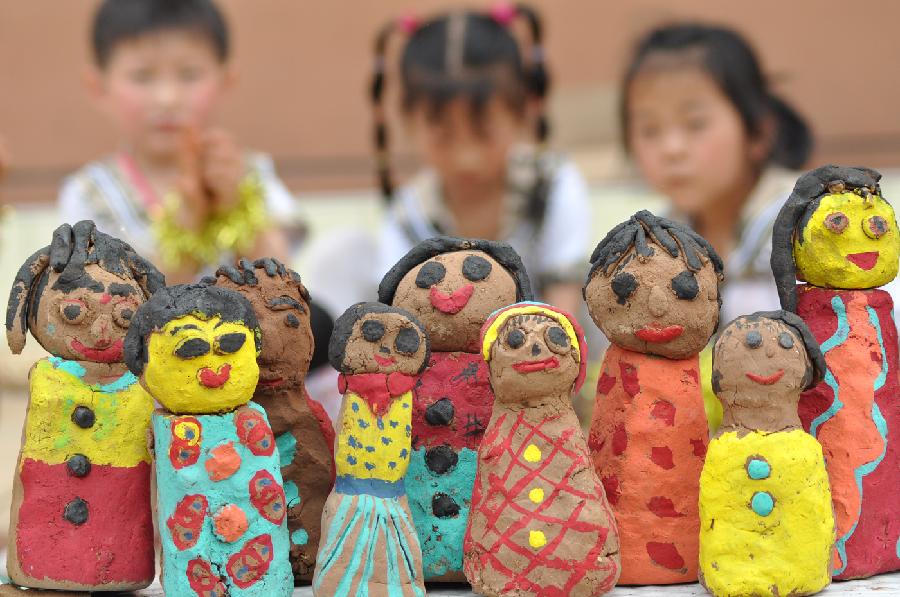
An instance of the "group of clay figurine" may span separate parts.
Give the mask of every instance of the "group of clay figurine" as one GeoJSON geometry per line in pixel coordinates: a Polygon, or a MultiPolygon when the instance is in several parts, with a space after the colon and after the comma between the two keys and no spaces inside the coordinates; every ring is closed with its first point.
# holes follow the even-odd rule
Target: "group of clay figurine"
{"type": "Polygon", "coordinates": [[[827,166],[803,175],[777,218],[771,262],[784,310],[743,316],[723,327],[712,349],[711,386],[722,405],[722,424],[710,436],[699,355],[717,331],[723,263],[709,244],[687,226],[641,211],[612,229],[594,250],[583,294],[591,317],[611,343],[602,362],[589,438],[585,441],[570,402],[586,378],[588,359],[583,333],[573,316],[534,300],[520,257],[505,243],[438,237],[417,245],[384,276],[377,302],[355,304],[337,319],[327,352],[344,398],[335,430],[323,408],[303,388],[313,348],[308,294],[298,275],[271,258],[225,266],[198,284],[166,287],[162,274],[125,244],[85,222],[58,227],[50,244],[28,259],[15,279],[6,320],[9,345],[18,354],[28,331],[52,355],[35,363],[30,375],[30,399],[15,478],[8,556],[8,576],[21,587],[118,592],[146,587],[155,576],[154,526],[159,535],[162,587],[168,596],[289,596],[296,582],[310,582],[319,597],[425,595],[425,581],[469,581],[476,592],[489,596],[597,596],[620,584],[666,584],[699,581],[715,596],[813,594],[831,581],[900,569],[900,410],[897,333],[889,294],[877,289],[897,276],[900,240],[893,210],[881,195],[877,171],[827,166]]]}

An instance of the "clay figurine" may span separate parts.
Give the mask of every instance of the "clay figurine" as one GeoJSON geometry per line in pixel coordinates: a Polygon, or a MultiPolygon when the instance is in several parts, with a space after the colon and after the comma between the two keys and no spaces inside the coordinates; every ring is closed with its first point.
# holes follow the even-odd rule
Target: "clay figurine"
{"type": "Polygon", "coordinates": [[[821,445],[802,428],[797,409],[801,391],[821,381],[825,365],[817,342],[801,319],[789,311],[758,312],[732,321],[720,334],[713,351],[713,387],[723,406],[723,424],[710,443],[700,481],[700,581],[716,597],[811,595],[824,589],[831,581],[830,566],[835,534],[830,489],[821,445]]]}
{"type": "Polygon", "coordinates": [[[429,360],[429,346],[424,327],[407,311],[377,303],[357,303],[336,319],[329,346],[329,362],[340,372],[339,388],[344,397],[340,412],[335,454],[337,474],[335,487],[326,502],[321,526],[323,530],[313,583],[313,593],[318,597],[421,596],[425,595],[421,551],[407,500],[404,481],[410,459],[411,435],[412,389],[429,360]]]}
{"type": "Polygon", "coordinates": [[[287,509],[275,440],[263,408],[250,401],[258,381],[257,355],[260,347],[260,330],[251,305],[243,296],[231,290],[201,284],[173,286],[159,291],[135,312],[125,343],[125,361],[147,391],[163,406],[152,415],[156,478],[157,518],[161,548],[161,584],[166,595],[216,597],[290,596],[294,585],[289,559],[289,541],[286,520],[287,509]]]}
{"type": "Polygon", "coordinates": [[[489,366],[491,384],[496,398],[493,413],[478,453],[478,469],[472,499],[472,508],[465,539],[465,572],[474,590],[482,595],[520,597],[558,595],[598,596],[614,588],[620,571],[619,544],[614,519],[570,401],[584,381],[587,357],[584,335],[573,317],[543,303],[520,302],[493,313],[482,328],[482,356],[489,366]]]}
{"type": "Polygon", "coordinates": [[[155,577],[150,489],[151,471],[146,436],[154,403],[123,363],[123,342],[135,310],[153,293],[165,285],[164,277],[125,243],[96,230],[93,222],[83,221],[71,226],[65,223],[54,231],[51,244],[30,256],[15,277],[6,318],[7,337],[12,353],[19,354],[25,345],[27,329],[51,356],[37,361],[29,374],[29,400],[14,481],[7,558],[7,571],[13,582],[24,587],[76,591],[126,591],[148,586],[155,577]]]}
{"type": "Polygon", "coordinates": [[[603,360],[588,441],[597,471],[615,513],[620,536],[622,568],[619,584],[664,584],[692,582],[697,579],[699,522],[697,505],[700,475],[708,441],[708,429],[701,387],[698,355],[717,327],[723,265],[713,248],[690,228],[642,210],[612,229],[594,251],[584,294],[591,317],[611,343],[603,360]]]}
{"type": "Polygon", "coordinates": [[[273,431],[281,460],[281,470],[288,507],[288,527],[291,543],[291,563],[296,582],[312,580],[319,540],[322,509],[334,482],[333,452],[335,435],[330,419],[322,406],[307,394],[304,384],[314,347],[310,318],[310,297],[298,274],[274,259],[262,259],[252,262],[243,259],[235,266],[223,266],[216,272],[215,285],[240,292],[253,306],[262,334],[262,350],[258,359],[260,374],[253,401],[263,407],[273,431]]]}
{"type": "Polygon", "coordinates": [[[387,273],[379,288],[379,300],[409,311],[424,325],[431,343],[431,360],[413,393],[412,452],[406,484],[410,505],[423,553],[425,580],[465,581],[463,570],[463,544],[477,462],[477,450],[490,417],[494,398],[490,386],[487,366],[480,354],[479,337],[481,327],[491,312],[515,302],[532,298],[530,284],[519,256],[505,243],[444,237],[437,237],[422,242],[416,246],[387,273]]]}
{"type": "Polygon", "coordinates": [[[898,489],[900,482],[900,387],[898,380],[898,340],[891,296],[879,288],[897,277],[900,242],[894,211],[881,194],[879,173],[871,169],[824,166],[801,176],[774,225],[771,263],[783,309],[796,312],[806,323],[820,345],[827,365],[824,381],[801,396],[799,411],[804,427],[822,444],[830,478],[837,530],[833,574],[838,579],[860,578],[900,568],[900,516],[898,512],[898,489]]]}

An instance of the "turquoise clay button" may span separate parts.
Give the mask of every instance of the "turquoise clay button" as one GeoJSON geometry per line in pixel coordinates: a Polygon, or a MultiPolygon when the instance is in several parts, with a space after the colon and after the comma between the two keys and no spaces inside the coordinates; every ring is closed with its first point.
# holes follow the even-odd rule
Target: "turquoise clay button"
{"type": "Polygon", "coordinates": [[[772,511],[774,507],[774,501],[771,495],[766,492],[756,492],[751,499],[751,507],[755,513],[761,516],[768,516],[772,511]]]}
{"type": "Polygon", "coordinates": [[[764,460],[754,458],[750,460],[747,466],[748,475],[751,479],[758,480],[765,479],[770,476],[771,470],[769,463],[764,460]]]}

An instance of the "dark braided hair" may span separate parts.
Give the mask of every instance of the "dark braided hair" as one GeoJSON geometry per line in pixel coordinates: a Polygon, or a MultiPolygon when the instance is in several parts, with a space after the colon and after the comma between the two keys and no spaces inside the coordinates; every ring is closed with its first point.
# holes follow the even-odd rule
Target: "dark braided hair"
{"type": "Polygon", "coordinates": [[[588,283],[599,269],[605,275],[609,275],[633,248],[639,258],[650,258],[654,253],[654,249],[648,243],[652,242],[665,250],[673,257],[681,255],[688,269],[694,273],[702,269],[704,260],[708,259],[712,264],[715,272],[720,279],[723,277],[723,262],[709,242],[688,226],[665,218],[659,217],[646,210],[641,210],[625,221],[614,227],[596,247],[590,258],[591,268],[587,278],[588,283]]]}
{"type": "MultiPolygon", "coordinates": [[[[431,115],[435,118],[452,99],[462,96],[468,98],[475,117],[480,118],[488,101],[494,93],[502,93],[509,106],[519,114],[524,114],[528,98],[544,100],[550,87],[550,78],[545,66],[543,47],[543,27],[538,13],[524,4],[499,5],[488,13],[465,12],[444,14],[420,24],[409,18],[390,22],[379,30],[374,42],[375,64],[369,92],[374,114],[374,140],[378,181],[384,200],[390,203],[394,189],[388,146],[389,139],[383,102],[385,86],[385,54],[393,35],[400,33],[409,36],[401,57],[402,107],[406,113],[425,102],[431,115]],[[521,19],[527,24],[530,38],[530,56],[524,61],[517,40],[508,28],[515,19],[521,19]]],[[[549,123],[543,110],[537,118],[535,137],[541,149],[535,165],[537,175],[528,199],[528,215],[538,225],[543,218],[550,186],[540,160],[550,132],[549,123]]]]}

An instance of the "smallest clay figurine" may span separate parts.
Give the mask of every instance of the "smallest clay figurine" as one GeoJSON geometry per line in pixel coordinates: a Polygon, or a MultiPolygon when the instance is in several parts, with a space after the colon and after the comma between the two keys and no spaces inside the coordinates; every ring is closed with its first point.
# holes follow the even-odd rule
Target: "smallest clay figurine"
{"type": "Polygon", "coordinates": [[[259,380],[257,357],[261,346],[259,325],[251,304],[242,295],[227,289],[200,284],[174,286],[159,291],[135,312],[125,343],[125,361],[147,391],[164,407],[152,414],[157,496],[157,516],[162,558],[161,586],[167,595],[213,597],[286,597],[292,594],[294,582],[290,562],[286,502],[275,439],[263,408],[250,401],[259,380]]]}
{"type": "Polygon", "coordinates": [[[329,346],[329,361],[340,372],[339,387],[344,397],[339,417],[335,455],[337,474],[335,487],[326,502],[321,524],[322,534],[313,583],[313,593],[318,597],[420,597],[425,595],[422,553],[406,495],[404,480],[410,461],[413,389],[430,356],[429,343],[423,325],[407,311],[379,303],[357,303],[336,320],[329,346]]]}
{"type": "Polygon", "coordinates": [[[826,366],[818,344],[803,321],[792,312],[757,312],[734,320],[722,332],[714,347],[712,384],[725,410],[722,427],[710,443],[700,481],[700,581],[715,597],[810,595],[823,590],[831,581],[830,563],[836,532],[830,490],[821,444],[802,429],[797,407],[801,392],[821,381],[826,366]]]}

